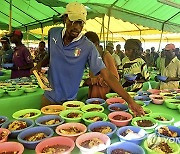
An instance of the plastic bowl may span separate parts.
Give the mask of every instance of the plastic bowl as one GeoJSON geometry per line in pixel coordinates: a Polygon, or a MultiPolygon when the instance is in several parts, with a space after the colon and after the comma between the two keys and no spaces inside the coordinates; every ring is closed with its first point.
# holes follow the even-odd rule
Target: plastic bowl
{"type": "Polygon", "coordinates": [[[126,102],[124,99],[120,98],[110,98],[106,100],[106,102],[108,105],[116,103],[125,104],[126,102]]]}
{"type": "Polygon", "coordinates": [[[96,104],[97,102],[98,105],[105,106],[106,103],[104,99],[98,98],[89,98],[91,99],[87,99],[85,102],[85,104],[96,104]],[[98,104],[98,102],[99,102],[99,103],[98,104]]]}
{"type": "Polygon", "coordinates": [[[147,106],[146,105],[143,101],[135,101],[136,103],[143,107],[147,106]]]}
{"type": "Polygon", "coordinates": [[[38,87],[38,85],[26,85],[28,86],[24,86],[24,91],[27,93],[31,93],[37,91],[38,87]]]}
{"type": "Polygon", "coordinates": [[[0,127],[9,120],[8,119],[6,116],[0,116],[0,127]]]}
{"type": "Polygon", "coordinates": [[[156,128],[155,133],[156,131],[156,135],[162,137],[166,138],[171,141],[173,141],[179,144],[180,142],[180,128],[170,125],[167,126],[166,124],[167,128],[168,126],[169,130],[176,132],[177,132],[178,136],[179,137],[170,137],[163,135],[158,132],[158,130],[161,126],[156,128]]]}
{"type": "Polygon", "coordinates": [[[132,126],[125,126],[120,128],[119,128],[116,133],[119,138],[120,141],[124,141],[131,142],[137,144],[141,144],[143,140],[147,137],[147,135],[146,131],[138,127],[132,126]],[[133,131],[133,132],[138,134],[138,136],[134,136],[130,135],[129,137],[122,136],[121,134],[127,130],[129,129],[133,131]]]}
{"type": "Polygon", "coordinates": [[[138,91],[137,94],[141,96],[145,96],[143,95],[147,96],[152,94],[151,93],[147,91],[138,91]]]}
{"type": "Polygon", "coordinates": [[[20,110],[14,113],[12,116],[14,119],[21,119],[25,118],[30,119],[36,119],[37,117],[41,115],[41,111],[37,109],[22,109],[24,110],[20,110]],[[33,113],[36,115],[32,116],[28,116],[29,114],[29,113],[33,113]],[[27,114],[28,115],[24,117],[20,117],[25,115],[27,114]]]}
{"type": "Polygon", "coordinates": [[[180,100],[177,100],[177,99],[165,99],[165,104],[167,107],[171,109],[178,109],[178,106],[180,103],[177,103],[177,102],[180,102],[180,100]],[[177,103],[177,104],[176,103],[177,103]]]}
{"type": "MultiPolygon", "coordinates": [[[[145,116],[148,116],[152,114],[152,112],[149,108],[143,107],[144,113],[145,111],[145,116]]],[[[134,117],[134,112],[133,114],[132,110],[129,110],[129,111],[134,117]]]]}
{"type": "Polygon", "coordinates": [[[157,75],[157,79],[164,82],[165,81],[168,79],[166,78],[168,77],[164,76],[157,75]]]}
{"type": "Polygon", "coordinates": [[[9,136],[11,138],[16,138],[20,132],[24,131],[25,130],[34,126],[35,125],[34,121],[33,121],[29,119],[21,119],[17,120],[12,120],[7,122],[2,125],[2,128],[4,128],[8,129],[9,124],[13,122],[14,121],[21,121],[26,122],[27,126],[28,127],[23,129],[12,131],[10,129],[11,133],[9,136]]]}
{"type": "Polygon", "coordinates": [[[89,110],[95,108],[93,109],[98,109],[98,111],[96,110],[98,112],[103,112],[104,111],[104,107],[100,105],[94,104],[89,104],[84,106],[80,109],[84,112],[94,112],[92,111],[87,111],[89,110]]]}
{"type": "Polygon", "coordinates": [[[164,102],[164,98],[162,97],[164,96],[158,95],[153,94],[149,96],[154,104],[163,104],[164,102]],[[162,99],[159,99],[160,98],[162,99]]]}
{"type": "Polygon", "coordinates": [[[165,93],[161,92],[160,95],[164,97],[166,99],[170,99],[175,97],[175,94],[169,93],[165,93]]]}
{"type": "Polygon", "coordinates": [[[160,153],[160,152],[154,149],[153,150],[149,148],[151,146],[159,144],[159,143],[164,141],[166,143],[170,146],[173,151],[173,154],[178,154],[180,153],[180,149],[178,144],[169,140],[165,139],[165,138],[153,136],[154,137],[150,137],[146,139],[148,140],[145,140],[144,144],[144,148],[148,151],[147,152],[152,154],[156,154],[160,153]]]}
{"type": "MultiPolygon", "coordinates": [[[[113,123],[104,121],[99,121],[95,122],[89,125],[88,127],[88,131],[93,132],[94,132],[93,129],[96,128],[104,126],[106,126],[104,127],[109,126],[110,127],[112,131],[108,133],[106,133],[107,136],[111,138],[115,132],[116,132],[117,128],[113,123]]],[[[101,131],[100,133],[102,133],[101,131]]]]}
{"type": "Polygon", "coordinates": [[[102,118],[102,121],[107,121],[108,118],[106,114],[105,113],[97,112],[87,112],[83,114],[82,118],[86,125],[88,125],[97,121],[93,120],[95,121],[91,120],[87,120],[89,119],[87,118],[96,117],[96,116],[102,118]]]}
{"type": "Polygon", "coordinates": [[[118,95],[120,94],[114,93],[107,93],[106,96],[107,99],[112,98],[116,98],[120,97],[120,98],[122,97],[118,95]]]}
{"type": "Polygon", "coordinates": [[[134,100],[144,101],[147,101],[151,99],[146,95],[142,95],[140,96],[136,96],[135,95],[134,100]]]}
{"type": "Polygon", "coordinates": [[[46,126],[51,128],[54,129],[59,125],[62,125],[60,124],[64,123],[64,119],[63,119],[57,115],[44,115],[46,116],[42,116],[36,119],[35,121],[36,125],[41,126],[46,126]],[[52,120],[55,120],[56,118],[57,120],[61,121],[54,124],[50,124],[50,122],[48,125],[44,124],[41,123],[44,122],[51,120],[53,121],[51,122],[55,122],[52,120]]]}
{"type": "Polygon", "coordinates": [[[174,118],[171,116],[167,114],[161,113],[154,113],[150,114],[150,117],[154,118],[158,123],[160,125],[172,125],[174,121],[174,118]],[[163,121],[155,119],[156,118],[158,117],[163,117],[167,119],[166,121],[163,121]]]}
{"type": "Polygon", "coordinates": [[[14,64],[12,63],[5,63],[1,65],[3,66],[1,67],[6,68],[12,68],[14,64]]]}
{"type": "Polygon", "coordinates": [[[150,117],[143,116],[145,117],[139,117],[133,118],[131,123],[134,127],[135,126],[139,127],[143,129],[148,133],[151,133],[155,131],[153,130],[157,127],[157,123],[156,120],[150,117]],[[140,120],[149,120],[155,125],[148,127],[144,127],[138,126],[137,121],[140,120]]]}
{"type": "Polygon", "coordinates": [[[23,145],[17,142],[2,142],[4,143],[0,143],[0,153],[7,152],[19,152],[16,154],[23,154],[24,149],[23,145]]]}
{"type": "Polygon", "coordinates": [[[135,92],[128,92],[128,94],[132,97],[136,96],[137,93],[135,92]]]}
{"type": "Polygon", "coordinates": [[[110,104],[108,107],[108,109],[110,112],[119,111],[115,109],[117,108],[120,108],[122,112],[123,111],[128,111],[128,106],[126,104],[114,103],[116,104],[110,104]]]}
{"type": "Polygon", "coordinates": [[[0,89],[0,97],[2,97],[4,95],[5,91],[6,90],[0,89]]]}
{"type": "Polygon", "coordinates": [[[122,149],[130,152],[136,154],[134,153],[139,154],[145,154],[145,150],[144,152],[143,148],[138,145],[134,143],[128,142],[118,142],[111,144],[107,149],[107,154],[111,154],[113,150],[120,149],[122,149]]]}
{"type": "Polygon", "coordinates": [[[83,124],[79,123],[64,123],[66,124],[59,125],[56,129],[56,133],[61,136],[68,137],[74,140],[75,141],[77,137],[83,134],[87,131],[87,127],[83,124]],[[68,129],[73,127],[73,128],[77,128],[79,131],[80,129],[80,133],[72,134],[67,134],[61,133],[62,128],[63,129],[68,129]]]}
{"type": "Polygon", "coordinates": [[[3,135],[6,135],[2,138],[2,135],[1,137],[2,139],[0,139],[0,143],[5,142],[7,141],[8,137],[8,136],[11,132],[7,129],[3,128],[0,128],[0,135],[3,131],[5,134],[3,135]]]}
{"type": "Polygon", "coordinates": [[[37,145],[35,150],[36,152],[36,154],[42,154],[42,150],[46,147],[48,146],[50,147],[56,145],[60,145],[69,146],[70,148],[66,151],[65,152],[66,154],[70,154],[73,149],[74,149],[75,145],[74,141],[71,139],[67,137],[57,136],[58,137],[54,137],[46,139],[41,142],[37,145]]]}
{"type": "Polygon", "coordinates": [[[65,107],[61,105],[49,105],[47,106],[46,106],[42,108],[41,107],[41,112],[46,115],[59,115],[61,111],[65,110],[65,107]]]}
{"type": "Polygon", "coordinates": [[[17,90],[12,91],[9,89],[7,89],[7,92],[9,96],[19,96],[23,94],[24,92],[24,90],[19,88],[15,89],[17,90]]]}
{"type": "Polygon", "coordinates": [[[148,89],[150,90],[146,90],[152,94],[159,94],[161,91],[157,89],[148,89]]]}
{"type": "Polygon", "coordinates": [[[54,132],[51,128],[47,127],[37,126],[39,127],[35,127],[27,129],[20,133],[17,138],[19,142],[23,144],[25,148],[30,149],[35,149],[35,147],[36,147],[38,143],[47,138],[49,138],[53,136],[54,132]],[[41,133],[41,132],[45,134],[46,134],[46,138],[40,140],[34,141],[28,141],[24,140],[24,138],[30,135],[37,133],[41,133]]]}
{"type": "Polygon", "coordinates": [[[82,116],[83,116],[83,112],[78,110],[65,110],[60,113],[61,119],[62,117],[65,121],[66,122],[81,122],[82,116]],[[80,115],[77,117],[72,118],[68,118],[67,115],[70,113],[76,113],[80,115]]]}
{"type": "Polygon", "coordinates": [[[79,101],[66,101],[68,102],[64,102],[63,105],[67,110],[69,109],[76,110],[80,110],[85,104],[83,102],[79,101]],[[77,107],[73,106],[72,107],[68,107],[68,105],[77,105],[77,107]]]}
{"type": "Polygon", "coordinates": [[[97,152],[105,150],[108,146],[109,147],[111,141],[109,137],[107,135],[97,132],[88,132],[90,133],[86,133],[80,136],[76,139],[76,145],[80,150],[82,154],[93,154],[97,152]],[[91,149],[85,148],[81,146],[82,142],[93,139],[94,138],[98,138],[102,141],[104,142],[104,147],[103,145],[99,146],[92,147],[91,149]]]}
{"type": "Polygon", "coordinates": [[[115,112],[111,112],[108,116],[109,120],[114,124],[117,126],[125,126],[129,124],[129,123],[132,119],[132,115],[126,112],[122,111],[117,111],[115,112]],[[123,116],[127,118],[127,120],[116,120],[115,121],[114,116],[119,116],[117,115],[123,116]]]}
{"type": "Polygon", "coordinates": [[[137,77],[137,75],[133,74],[124,74],[124,78],[129,81],[134,81],[137,77]]]}

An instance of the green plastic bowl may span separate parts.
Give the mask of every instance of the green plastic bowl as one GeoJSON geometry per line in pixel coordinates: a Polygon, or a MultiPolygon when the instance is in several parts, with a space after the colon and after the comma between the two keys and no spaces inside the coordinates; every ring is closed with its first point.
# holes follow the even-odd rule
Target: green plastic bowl
{"type": "MultiPolygon", "coordinates": [[[[84,112],[89,112],[86,110],[93,108],[97,108],[101,110],[96,112],[102,112],[104,111],[104,107],[100,105],[96,104],[89,104],[84,106],[80,109],[84,112]]],[[[90,112],[94,112],[96,111],[88,111],[90,112]]]]}
{"type": "Polygon", "coordinates": [[[154,136],[152,137],[146,138],[148,139],[144,141],[144,147],[147,151],[148,154],[157,154],[161,152],[154,150],[153,150],[148,147],[151,145],[156,145],[160,142],[164,141],[165,142],[170,146],[173,151],[173,154],[178,154],[180,153],[180,149],[178,144],[175,142],[173,142],[164,138],[155,136],[154,138],[154,136]]]}
{"type": "Polygon", "coordinates": [[[146,105],[143,101],[135,101],[135,102],[143,107],[147,106],[146,105]]]}
{"type": "Polygon", "coordinates": [[[0,89],[0,97],[2,97],[4,95],[5,91],[6,90],[0,89]]]}
{"type": "Polygon", "coordinates": [[[129,95],[133,98],[135,98],[133,97],[137,95],[137,93],[135,92],[128,92],[129,95]]]}
{"type": "Polygon", "coordinates": [[[171,116],[167,114],[161,113],[154,113],[149,116],[153,118],[157,121],[158,125],[172,125],[174,121],[174,118],[171,116]],[[167,119],[167,121],[156,120],[155,118],[158,117],[160,117],[158,116],[163,117],[167,119]]]}
{"type": "MultiPolygon", "coordinates": [[[[148,108],[143,107],[143,109],[145,112],[145,116],[148,116],[152,114],[152,111],[148,108]]],[[[133,111],[129,109],[129,112],[134,116],[133,112],[131,112],[133,111]]]]}
{"type": "Polygon", "coordinates": [[[61,116],[61,119],[62,117],[65,121],[65,122],[69,123],[67,122],[81,122],[82,116],[83,116],[83,112],[79,110],[63,110],[65,111],[61,111],[59,115],[61,116]],[[81,115],[78,117],[73,118],[69,118],[66,116],[70,113],[77,113],[81,115]]]}
{"type": "Polygon", "coordinates": [[[80,110],[85,104],[83,102],[79,101],[66,101],[68,102],[64,102],[63,105],[68,111],[69,109],[72,110],[80,110]],[[68,104],[74,105],[78,105],[78,107],[68,107],[68,104]]]}
{"type": "Polygon", "coordinates": [[[23,118],[31,119],[35,119],[41,115],[41,111],[37,109],[22,109],[24,110],[20,110],[14,113],[12,116],[14,119],[25,119],[23,118]],[[34,116],[26,117],[19,117],[24,115],[27,114],[29,113],[35,113],[35,115],[34,116]]]}
{"type": "Polygon", "coordinates": [[[143,129],[148,133],[153,133],[156,127],[157,127],[157,123],[156,120],[150,117],[143,116],[145,117],[139,117],[133,118],[131,123],[133,126],[137,126],[143,129]],[[149,127],[141,127],[137,125],[137,121],[140,120],[149,120],[153,122],[155,124],[153,126],[149,127]]]}
{"type": "Polygon", "coordinates": [[[179,102],[180,100],[174,99],[166,99],[165,102],[165,104],[168,108],[176,110],[174,109],[178,109],[178,105],[180,104],[175,104],[175,102],[179,102]]]}
{"type": "Polygon", "coordinates": [[[180,105],[178,105],[178,109],[180,113],[180,105]]]}
{"type": "Polygon", "coordinates": [[[23,94],[24,92],[24,90],[20,88],[15,87],[17,88],[13,89],[15,88],[7,88],[7,90],[6,90],[9,96],[19,96],[23,94]]]}
{"type": "Polygon", "coordinates": [[[108,98],[113,98],[120,97],[117,93],[108,93],[106,94],[106,98],[110,99],[108,98]]]}
{"type": "Polygon", "coordinates": [[[88,120],[87,118],[93,117],[97,116],[103,119],[102,121],[107,121],[108,118],[106,114],[101,112],[87,112],[83,114],[82,118],[86,125],[88,125],[97,121],[88,120]]]}
{"type": "Polygon", "coordinates": [[[38,87],[38,85],[28,85],[23,87],[25,92],[30,93],[37,91],[38,87]]]}

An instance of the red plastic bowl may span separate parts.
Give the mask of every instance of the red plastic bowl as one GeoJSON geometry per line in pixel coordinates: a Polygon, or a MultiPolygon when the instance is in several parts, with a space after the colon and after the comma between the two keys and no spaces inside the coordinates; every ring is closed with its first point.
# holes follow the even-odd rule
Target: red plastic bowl
{"type": "Polygon", "coordinates": [[[106,100],[106,102],[108,105],[116,103],[125,104],[126,102],[124,99],[120,98],[116,97],[118,98],[110,98],[106,100]]]}
{"type": "Polygon", "coordinates": [[[146,90],[152,94],[159,94],[161,91],[157,89],[148,89],[150,90],[146,90]]]}
{"type": "Polygon", "coordinates": [[[114,124],[117,126],[125,126],[129,124],[129,123],[132,119],[133,118],[131,114],[123,111],[117,111],[115,112],[111,112],[108,116],[109,120],[114,124]],[[114,115],[115,117],[116,115],[120,115],[129,118],[126,120],[117,120],[113,119],[114,115]]]}
{"type": "Polygon", "coordinates": [[[156,95],[154,94],[149,96],[154,104],[163,104],[164,100],[163,96],[159,95],[156,95]],[[163,98],[161,99],[157,99],[158,97],[163,98]]]}
{"type": "Polygon", "coordinates": [[[0,128],[0,134],[4,131],[8,132],[7,133],[7,136],[0,140],[0,143],[5,142],[7,141],[8,137],[8,136],[11,132],[7,129],[3,128],[0,128]]]}
{"type": "Polygon", "coordinates": [[[18,151],[18,154],[22,154],[24,150],[24,146],[21,144],[17,142],[2,142],[4,143],[0,143],[0,153],[5,152],[3,151],[9,152],[13,152],[18,151]]]}
{"type": "Polygon", "coordinates": [[[65,145],[71,147],[65,152],[63,153],[66,154],[70,154],[73,149],[74,149],[75,145],[74,141],[71,139],[67,137],[57,136],[58,137],[54,137],[46,139],[42,141],[37,145],[35,150],[36,152],[36,154],[41,154],[44,147],[56,145],[65,145]]]}

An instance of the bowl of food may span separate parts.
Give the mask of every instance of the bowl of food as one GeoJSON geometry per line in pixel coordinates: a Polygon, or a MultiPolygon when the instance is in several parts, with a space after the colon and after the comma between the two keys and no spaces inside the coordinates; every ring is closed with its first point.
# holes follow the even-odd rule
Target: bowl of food
{"type": "Polygon", "coordinates": [[[145,117],[139,117],[133,118],[131,123],[134,127],[135,126],[139,127],[143,129],[148,133],[150,133],[154,132],[155,128],[157,127],[157,123],[156,120],[150,117],[143,116],[145,117]]]}
{"type": "Polygon", "coordinates": [[[137,94],[141,96],[147,96],[151,95],[151,93],[147,91],[138,91],[137,94]]]}
{"type": "Polygon", "coordinates": [[[154,104],[163,104],[164,103],[164,99],[163,96],[159,95],[157,95],[153,94],[149,96],[154,104]]]}
{"type": "Polygon", "coordinates": [[[122,97],[118,95],[120,94],[114,93],[107,93],[106,96],[107,99],[111,98],[115,98],[120,97],[120,98],[122,97]]]}
{"type": "Polygon", "coordinates": [[[35,119],[39,116],[41,115],[41,111],[37,109],[22,109],[24,110],[20,110],[14,113],[12,116],[14,119],[20,119],[24,118],[31,119],[35,119]]]}
{"type": "Polygon", "coordinates": [[[104,111],[104,107],[100,105],[94,104],[89,104],[84,106],[80,109],[84,112],[95,112],[93,111],[99,112],[103,112],[104,111]]]}
{"type": "Polygon", "coordinates": [[[81,122],[82,117],[83,113],[82,111],[78,110],[65,110],[60,113],[61,119],[62,117],[65,121],[66,122],[81,122]]]}
{"type": "Polygon", "coordinates": [[[157,75],[157,79],[163,82],[165,82],[167,79],[167,77],[165,76],[157,75]]]}
{"type": "Polygon", "coordinates": [[[0,89],[0,97],[2,97],[4,95],[5,91],[4,89],[0,89]]]}
{"type": "Polygon", "coordinates": [[[83,134],[87,131],[87,127],[83,124],[79,123],[64,123],[66,124],[59,125],[56,129],[56,133],[61,136],[68,137],[74,140],[75,141],[77,137],[83,134]]]}
{"type": "Polygon", "coordinates": [[[126,111],[124,112],[128,111],[128,106],[126,104],[114,103],[116,104],[111,104],[108,106],[108,110],[111,112],[118,111],[126,111]]]}
{"type": "Polygon", "coordinates": [[[134,100],[139,101],[145,102],[144,103],[146,106],[150,104],[151,100],[147,95],[143,95],[139,96],[140,95],[136,96],[135,95],[134,100]]]}
{"type": "Polygon", "coordinates": [[[137,95],[137,93],[135,92],[128,92],[129,95],[133,98],[135,98],[133,97],[137,95]]]}
{"type": "Polygon", "coordinates": [[[160,94],[161,91],[157,89],[150,89],[146,91],[150,92],[152,94],[160,94]]]}
{"type": "Polygon", "coordinates": [[[136,80],[137,76],[136,74],[124,74],[124,78],[129,81],[132,81],[136,80]]]}
{"type": "Polygon", "coordinates": [[[115,112],[111,112],[108,116],[109,120],[114,124],[117,126],[125,126],[129,124],[129,123],[132,119],[132,115],[126,112],[122,111],[117,111],[115,112]]]}
{"type": "Polygon", "coordinates": [[[9,136],[11,138],[16,138],[20,132],[24,131],[25,130],[34,126],[35,124],[32,120],[28,119],[20,119],[18,120],[12,120],[7,122],[2,125],[2,128],[8,129],[11,133],[9,136]]]}
{"type": "MultiPolygon", "coordinates": [[[[145,115],[143,116],[148,116],[152,114],[152,112],[149,108],[143,107],[143,108],[145,115]]],[[[134,117],[134,113],[130,110],[129,111],[134,117]]]]}
{"type": "Polygon", "coordinates": [[[30,149],[35,149],[35,148],[39,142],[40,143],[43,140],[49,138],[53,136],[54,132],[51,128],[47,127],[39,126],[31,128],[25,130],[18,135],[17,138],[19,142],[23,144],[25,148],[30,149]]]}
{"type": "Polygon", "coordinates": [[[169,153],[178,154],[180,153],[180,149],[177,143],[174,142],[161,137],[158,137],[155,136],[151,137],[147,138],[147,139],[144,143],[144,148],[148,151],[146,152],[154,154],[161,153],[169,153]]]}
{"type": "Polygon", "coordinates": [[[82,118],[86,125],[88,125],[97,121],[107,121],[108,118],[106,114],[101,112],[87,112],[83,114],[82,118]]]}
{"type": "Polygon", "coordinates": [[[105,134],[109,137],[111,138],[115,132],[116,132],[117,128],[113,123],[104,121],[96,121],[98,122],[91,123],[88,127],[88,131],[93,132],[98,132],[104,134],[105,134]]]}
{"type": "Polygon", "coordinates": [[[28,93],[36,92],[38,88],[38,85],[26,85],[28,86],[24,86],[24,90],[27,94],[28,93]]]}
{"type": "Polygon", "coordinates": [[[2,66],[4,68],[12,68],[14,64],[15,63],[3,63],[2,66]]]}
{"type": "Polygon", "coordinates": [[[8,136],[11,132],[9,130],[4,128],[0,128],[0,143],[5,142],[7,141],[8,137],[8,136]]]}
{"type": "Polygon", "coordinates": [[[0,116],[0,128],[6,121],[7,123],[8,119],[6,116],[0,116]]]}
{"type": "Polygon", "coordinates": [[[126,102],[124,99],[120,98],[110,98],[106,100],[107,105],[113,104],[116,103],[125,104],[126,102]]]}
{"type": "Polygon", "coordinates": [[[17,142],[2,142],[4,143],[0,143],[0,153],[3,154],[23,154],[24,150],[24,149],[23,145],[17,142]]]}
{"type": "Polygon", "coordinates": [[[147,135],[146,131],[141,128],[133,126],[125,126],[120,128],[119,128],[116,133],[119,138],[119,139],[121,142],[124,141],[131,142],[137,144],[141,144],[147,136],[147,135]]]}
{"type": "Polygon", "coordinates": [[[135,100],[136,103],[142,107],[145,107],[147,105],[142,101],[137,100],[136,102],[135,100]]]}
{"type": "Polygon", "coordinates": [[[86,133],[80,136],[76,139],[76,146],[80,149],[81,153],[94,153],[105,150],[110,144],[111,140],[110,139],[107,135],[97,132],[88,132],[90,133],[86,133]]]}
{"type": "Polygon", "coordinates": [[[95,104],[103,106],[105,106],[106,103],[104,99],[98,98],[89,98],[91,99],[87,99],[85,102],[85,104],[95,104]]]}
{"type": "Polygon", "coordinates": [[[107,154],[122,154],[120,153],[127,154],[125,153],[130,154],[128,153],[137,154],[145,154],[145,150],[144,152],[143,148],[138,145],[134,143],[128,142],[118,142],[111,144],[107,149],[107,154]]]}
{"type": "Polygon", "coordinates": [[[60,116],[56,115],[44,115],[46,116],[42,116],[36,119],[35,121],[36,125],[41,126],[46,126],[51,128],[54,129],[59,125],[62,125],[60,124],[64,123],[64,118],[63,120],[60,116]]]}
{"type": "Polygon", "coordinates": [[[165,99],[165,104],[168,108],[176,110],[177,108],[178,110],[178,105],[180,105],[180,100],[174,99],[165,99]]]}
{"type": "Polygon", "coordinates": [[[9,96],[19,96],[23,94],[24,92],[25,91],[21,88],[7,88],[6,92],[7,92],[9,96]]]}
{"type": "Polygon", "coordinates": [[[170,125],[166,126],[161,126],[157,128],[156,129],[155,131],[157,136],[163,137],[169,139],[167,140],[173,141],[179,144],[180,142],[180,128],[173,126],[170,125]]]}
{"type": "Polygon", "coordinates": [[[46,106],[45,105],[42,109],[41,107],[41,112],[46,115],[59,115],[61,111],[65,110],[66,108],[64,106],[60,105],[50,105],[46,106]]]}
{"type": "Polygon", "coordinates": [[[36,154],[48,153],[52,153],[52,151],[57,154],[60,153],[70,154],[74,148],[75,146],[75,144],[73,140],[67,137],[57,136],[58,137],[54,137],[46,139],[42,141],[37,145],[35,150],[36,152],[36,154]]]}
{"type": "Polygon", "coordinates": [[[162,113],[153,113],[149,115],[151,116],[150,117],[154,118],[158,123],[158,125],[172,125],[174,121],[174,118],[170,115],[162,113]]]}
{"type": "Polygon", "coordinates": [[[64,102],[63,105],[68,111],[68,109],[75,110],[80,110],[85,104],[83,102],[79,101],[66,101],[68,102],[64,102]]]}

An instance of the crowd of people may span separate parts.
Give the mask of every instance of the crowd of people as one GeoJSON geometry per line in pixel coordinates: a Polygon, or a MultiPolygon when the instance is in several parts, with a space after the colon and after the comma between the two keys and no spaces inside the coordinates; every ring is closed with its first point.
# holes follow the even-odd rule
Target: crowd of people
{"type": "Polygon", "coordinates": [[[115,50],[112,42],[108,42],[104,51],[100,45],[100,41],[97,34],[93,32],[87,32],[84,36],[81,32],[86,21],[87,12],[85,6],[77,2],[73,2],[68,4],[62,17],[65,27],[65,28],[56,27],[51,29],[49,32],[48,45],[48,51],[45,50],[45,41],[40,41],[38,50],[34,54],[34,59],[25,45],[22,44],[23,33],[19,30],[15,30],[6,37],[1,38],[2,48],[0,53],[1,65],[4,63],[14,63],[13,67],[7,68],[12,70],[11,78],[17,78],[26,76],[30,76],[32,70],[36,69],[40,71],[41,66],[49,66],[48,78],[53,91],[45,91],[45,92],[42,98],[42,107],[51,104],[61,104],[65,101],[75,99],[77,94],[80,83],[83,75],[84,69],[88,66],[90,70],[90,77],[83,84],[89,86],[89,97],[96,97],[105,98],[105,94],[111,91],[116,92],[128,102],[130,108],[136,115],[140,115],[144,114],[143,108],[134,102],[127,92],[128,91],[137,91],[141,89],[144,81],[145,82],[149,80],[149,76],[148,67],[155,67],[160,70],[160,74],[168,77],[165,82],[160,82],[160,89],[176,89],[179,87],[180,71],[180,63],[179,58],[180,56],[178,48],[175,48],[174,44],[167,44],[161,53],[156,52],[154,47],[143,52],[141,41],[137,39],[127,39],[124,46],[125,52],[121,51],[121,44],[117,45],[115,50]],[[134,74],[137,76],[135,80],[129,81],[122,78],[126,74],[134,74]],[[15,44],[15,48],[13,50],[10,46],[10,42],[15,44]],[[123,74],[118,74],[118,70],[122,70],[123,74]]]}

